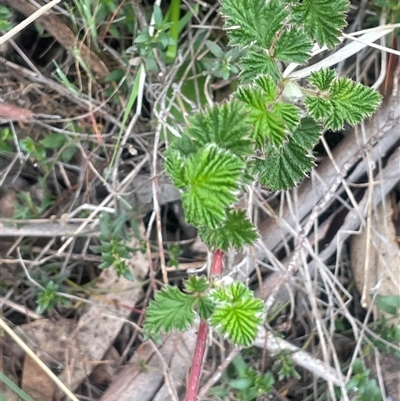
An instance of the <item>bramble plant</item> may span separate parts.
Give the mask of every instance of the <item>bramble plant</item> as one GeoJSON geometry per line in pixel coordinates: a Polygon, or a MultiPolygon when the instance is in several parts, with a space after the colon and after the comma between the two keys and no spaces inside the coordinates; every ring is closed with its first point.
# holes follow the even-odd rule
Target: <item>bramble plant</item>
{"type": "MultiPolygon", "coordinates": [[[[188,125],[180,137],[173,141],[165,153],[165,170],[181,193],[186,221],[198,228],[199,236],[214,254],[209,278],[189,277],[183,292],[174,287],[167,287],[157,293],[148,308],[144,329],[148,334],[156,334],[161,331],[182,330],[193,324],[196,314],[200,317],[198,344],[205,342],[209,323],[212,328],[238,346],[249,346],[254,341],[263,321],[263,302],[255,297],[245,285],[236,282],[226,286],[221,282],[223,253],[230,248],[240,249],[253,244],[258,237],[256,229],[243,210],[238,209],[236,205],[240,195],[253,180],[273,190],[284,190],[294,187],[314,166],[312,151],[324,129],[339,130],[346,124],[356,125],[373,113],[381,102],[381,96],[373,90],[345,77],[338,77],[333,69],[324,69],[312,73],[304,85],[282,75],[283,67],[289,63],[305,64],[309,59],[314,43],[332,48],[339,43],[338,37],[346,24],[345,19],[349,4],[347,0],[330,1],[326,0],[221,0],[221,11],[231,46],[242,54],[237,62],[240,71],[238,88],[229,101],[197,113],[189,118],[188,125]]],[[[196,371],[194,361],[188,388],[187,400],[195,399],[196,384],[192,386],[196,371]]]]}

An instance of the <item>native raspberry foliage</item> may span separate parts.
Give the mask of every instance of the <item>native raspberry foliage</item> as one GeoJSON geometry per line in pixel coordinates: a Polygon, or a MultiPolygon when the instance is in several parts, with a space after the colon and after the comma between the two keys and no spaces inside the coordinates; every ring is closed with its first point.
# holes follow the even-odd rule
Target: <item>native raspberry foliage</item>
{"type": "MultiPolygon", "coordinates": [[[[305,85],[283,75],[283,71],[289,63],[306,64],[315,44],[332,47],[339,43],[338,37],[346,24],[345,19],[349,4],[347,0],[221,0],[221,10],[230,43],[237,67],[229,71],[239,71],[237,90],[224,102],[196,113],[190,117],[181,137],[174,140],[165,153],[165,170],[181,193],[186,221],[197,228],[200,236],[210,250],[221,251],[252,245],[258,239],[256,229],[238,202],[242,193],[255,181],[273,190],[287,190],[298,184],[314,166],[313,149],[325,129],[339,130],[346,124],[358,124],[373,113],[382,101],[377,92],[345,77],[338,77],[334,70],[325,69],[312,73],[305,85]]],[[[235,283],[229,286],[219,286],[206,280],[190,278],[185,285],[185,291],[165,289],[159,292],[149,307],[146,327],[149,332],[186,328],[193,320],[195,315],[209,322],[213,328],[239,346],[251,345],[262,322],[263,305],[242,283],[235,283]]],[[[223,55],[217,47],[209,44],[211,51],[222,59],[223,55]]]]}
{"type": "Polygon", "coordinates": [[[239,65],[241,69],[240,78],[243,83],[249,83],[253,81],[253,79],[259,75],[264,75],[268,76],[273,79],[277,83],[281,78],[281,73],[278,67],[276,59],[272,58],[265,50],[259,49],[261,50],[248,50],[244,57],[239,61],[239,65]]]}
{"type": "Polygon", "coordinates": [[[328,128],[334,130],[338,130],[342,128],[346,122],[352,125],[356,125],[372,114],[380,104],[381,100],[381,96],[374,90],[345,77],[338,78],[333,70],[325,69],[313,73],[310,77],[309,83],[317,89],[315,94],[306,96],[305,104],[310,115],[317,121],[321,121],[328,128]]]}
{"type": "Polygon", "coordinates": [[[296,130],[290,137],[288,141],[280,148],[265,147],[265,158],[256,160],[254,166],[260,183],[274,190],[284,189],[288,189],[296,185],[313,166],[314,162],[310,149],[312,149],[318,141],[320,136],[321,128],[312,118],[304,118],[296,130]]]}
{"type": "Polygon", "coordinates": [[[236,0],[221,0],[222,7],[221,11],[225,18],[225,27],[227,31],[232,45],[238,45],[244,47],[256,44],[260,47],[266,49],[271,46],[276,34],[282,27],[288,15],[288,13],[283,2],[278,0],[272,0],[268,2],[264,0],[254,0],[250,1],[236,0]]]}
{"type": "Polygon", "coordinates": [[[241,346],[248,346],[253,343],[257,335],[258,329],[262,323],[263,303],[261,299],[255,298],[252,292],[242,283],[236,282],[229,286],[216,289],[212,294],[212,298],[216,305],[215,310],[211,318],[211,325],[219,332],[228,338],[234,343],[241,346]]]}
{"type": "Polygon", "coordinates": [[[156,293],[155,300],[150,302],[144,327],[145,332],[149,335],[153,335],[163,332],[169,332],[175,330],[182,330],[194,322],[196,311],[203,320],[209,320],[212,326],[221,334],[232,340],[236,345],[248,346],[255,340],[259,326],[262,322],[263,308],[263,303],[261,299],[255,298],[253,293],[242,283],[236,283],[226,286],[222,286],[216,290],[209,292],[209,283],[205,277],[197,277],[191,276],[185,284],[186,294],[175,287],[170,286],[156,293]]]}
{"type": "Polygon", "coordinates": [[[195,225],[206,225],[210,227],[215,228],[225,220],[226,216],[226,208],[236,200],[238,184],[244,168],[244,164],[242,160],[228,151],[223,150],[214,144],[211,144],[206,147],[201,149],[195,154],[188,158],[187,163],[184,167],[185,177],[187,184],[186,189],[188,190],[182,194],[182,199],[186,214],[186,218],[189,223],[195,225]]]}
{"type": "Polygon", "coordinates": [[[273,79],[265,75],[261,75],[255,79],[253,84],[243,86],[236,92],[236,97],[243,102],[248,110],[249,120],[254,127],[253,136],[258,146],[262,147],[266,141],[272,145],[277,147],[281,146],[289,134],[297,125],[299,121],[299,109],[291,104],[277,101],[278,88],[273,79]]]}
{"type": "Polygon", "coordinates": [[[346,25],[345,17],[348,10],[349,4],[347,0],[338,0],[334,1],[320,0],[304,0],[300,1],[290,1],[292,6],[291,21],[296,24],[302,24],[310,37],[317,41],[320,46],[326,45],[331,48],[339,43],[339,37],[342,30],[346,25]]]}
{"type": "Polygon", "coordinates": [[[251,245],[258,237],[258,235],[253,224],[246,218],[244,211],[233,210],[227,213],[227,218],[221,226],[215,229],[211,229],[206,226],[199,227],[199,234],[205,244],[211,249],[218,249],[226,251],[231,247],[238,249],[242,248],[245,245],[251,245]]]}
{"type": "Polygon", "coordinates": [[[155,294],[155,299],[151,301],[147,309],[147,314],[144,326],[144,330],[151,335],[157,334],[161,332],[168,332],[174,330],[186,330],[193,322],[195,317],[194,310],[194,306],[196,299],[193,295],[186,294],[180,291],[177,287],[169,286],[155,294]]]}
{"type": "Polygon", "coordinates": [[[281,36],[279,36],[276,42],[273,54],[273,57],[282,61],[287,62],[295,62],[299,64],[305,64],[310,57],[312,47],[312,43],[309,37],[303,28],[293,27],[282,32],[281,36]]]}

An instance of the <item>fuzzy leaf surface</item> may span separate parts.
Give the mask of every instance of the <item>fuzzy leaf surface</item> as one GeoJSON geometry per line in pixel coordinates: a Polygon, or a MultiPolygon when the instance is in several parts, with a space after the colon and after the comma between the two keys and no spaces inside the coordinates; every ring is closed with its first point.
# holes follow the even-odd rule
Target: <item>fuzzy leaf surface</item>
{"type": "Polygon", "coordinates": [[[335,70],[331,69],[321,69],[321,70],[311,73],[309,79],[308,79],[310,84],[316,86],[320,91],[324,91],[328,90],[331,86],[332,83],[336,77],[336,73],[335,70]]]}
{"type": "Polygon", "coordinates": [[[381,102],[381,95],[376,91],[350,79],[343,77],[334,81],[331,88],[330,98],[334,111],[331,116],[327,119],[326,123],[328,127],[334,130],[337,130],[343,127],[345,121],[352,125],[355,125],[359,123],[365,118],[372,115],[381,102]]]}
{"type": "Polygon", "coordinates": [[[250,51],[247,55],[243,57],[240,63],[241,73],[241,78],[244,83],[248,83],[253,81],[259,74],[265,75],[269,75],[277,83],[280,79],[280,72],[278,68],[274,59],[261,50],[260,52],[250,51]]]}
{"type": "Polygon", "coordinates": [[[209,289],[209,284],[207,278],[203,276],[199,276],[191,275],[185,284],[185,288],[188,293],[196,293],[200,294],[203,293],[209,289]]]}
{"type": "Polygon", "coordinates": [[[314,165],[313,159],[309,153],[318,140],[322,129],[310,118],[301,119],[300,125],[293,134],[289,136],[289,140],[280,148],[268,147],[266,160],[257,160],[255,163],[255,169],[259,176],[260,183],[274,190],[286,190],[296,185],[314,165]]]}
{"type": "Polygon", "coordinates": [[[227,218],[221,227],[211,230],[207,227],[199,227],[199,234],[205,244],[211,249],[220,249],[226,251],[231,247],[239,249],[246,245],[252,245],[258,237],[258,235],[253,224],[246,218],[244,211],[233,210],[227,213],[227,218]]]}
{"type": "Polygon", "coordinates": [[[184,132],[181,138],[177,138],[173,140],[169,148],[164,153],[164,155],[168,156],[170,152],[176,151],[177,152],[183,157],[187,157],[194,153],[195,153],[202,147],[188,135],[184,132]]]}
{"type": "Polygon", "coordinates": [[[200,150],[189,158],[184,168],[185,176],[185,180],[188,184],[186,192],[182,194],[183,205],[187,222],[196,226],[206,225],[213,229],[224,222],[226,216],[225,209],[236,200],[236,193],[238,189],[238,182],[244,170],[244,163],[241,159],[229,152],[221,149],[214,144],[212,144],[200,150]]]}
{"type": "Polygon", "coordinates": [[[197,299],[196,304],[197,310],[200,317],[200,318],[204,320],[208,320],[212,315],[214,311],[215,307],[214,302],[207,296],[202,296],[197,299]]]}
{"type": "Polygon", "coordinates": [[[310,39],[303,29],[294,27],[290,29],[284,30],[280,36],[277,40],[274,51],[274,57],[281,61],[288,62],[288,63],[293,62],[300,64],[305,64],[310,57],[310,55],[312,48],[312,43],[310,39]]]}
{"type": "Polygon", "coordinates": [[[215,300],[216,304],[214,312],[210,320],[211,324],[215,329],[234,343],[239,346],[249,346],[254,342],[259,328],[262,322],[263,303],[261,299],[255,298],[252,292],[243,284],[235,281],[232,285],[218,289],[212,296],[215,300]]]}
{"type": "Polygon", "coordinates": [[[314,147],[318,142],[320,138],[322,131],[322,127],[315,122],[313,118],[307,117],[302,119],[301,119],[300,123],[295,132],[291,136],[291,140],[299,146],[306,150],[310,150],[314,148],[314,147]]]}
{"type": "Polygon", "coordinates": [[[282,1],[278,0],[271,0],[267,2],[264,0],[222,0],[222,13],[225,17],[225,25],[232,45],[239,45],[243,47],[249,46],[255,43],[260,47],[266,49],[270,47],[277,32],[281,29],[288,14],[282,1]]]}
{"type": "Polygon", "coordinates": [[[304,0],[290,3],[297,3],[292,6],[293,13],[291,15],[293,22],[304,26],[306,33],[313,39],[315,39],[320,46],[327,45],[330,49],[340,42],[339,41],[338,36],[340,36],[342,30],[346,25],[345,17],[350,5],[347,0],[325,1],[327,0],[304,0]]]}
{"type": "Polygon", "coordinates": [[[165,170],[167,174],[171,177],[173,184],[179,189],[183,189],[187,184],[184,173],[184,169],[185,161],[181,156],[179,152],[171,149],[165,152],[166,158],[164,165],[165,170]]]}
{"type": "Polygon", "coordinates": [[[256,160],[256,171],[258,171],[260,183],[275,191],[280,190],[286,190],[291,188],[297,184],[314,165],[313,160],[311,157],[304,153],[304,149],[296,145],[293,141],[289,140],[281,149],[271,148],[271,151],[266,160],[256,160]]]}
{"type": "Polygon", "coordinates": [[[232,101],[218,106],[214,106],[204,113],[198,113],[189,119],[189,126],[185,133],[200,147],[206,146],[210,143],[214,143],[223,149],[229,150],[233,153],[239,156],[244,156],[252,154],[252,144],[250,140],[250,127],[246,119],[246,111],[242,105],[236,101],[232,101]]]}
{"type": "Polygon", "coordinates": [[[291,132],[295,130],[298,125],[300,121],[299,112],[300,112],[299,108],[291,104],[282,102],[277,102],[274,106],[275,111],[280,117],[283,121],[287,129],[291,132]]]}
{"type": "Polygon", "coordinates": [[[305,100],[305,105],[310,115],[318,121],[323,121],[327,127],[336,130],[342,129],[346,121],[352,125],[356,125],[374,112],[381,102],[381,97],[379,93],[372,89],[345,77],[334,79],[333,80],[331,70],[322,70],[311,76],[310,83],[325,90],[324,98],[317,95],[308,95],[305,100]]]}
{"type": "Polygon", "coordinates": [[[274,101],[275,101],[276,98],[278,93],[278,89],[277,86],[274,81],[270,76],[266,75],[260,75],[254,80],[254,84],[260,88],[262,89],[263,97],[265,101],[270,103],[274,101]]]}
{"type": "Polygon", "coordinates": [[[272,103],[275,92],[274,87],[270,85],[272,78],[261,76],[256,79],[254,84],[241,87],[236,93],[237,98],[247,105],[249,112],[249,119],[254,128],[253,135],[258,146],[261,147],[266,143],[266,138],[272,146],[280,147],[286,138],[288,133],[292,131],[299,121],[299,109],[292,105],[278,102],[272,103]]]}
{"type": "Polygon", "coordinates": [[[309,114],[317,121],[325,121],[329,116],[333,114],[334,110],[333,106],[331,101],[318,96],[306,96],[305,101],[305,105],[309,114]]]}
{"type": "Polygon", "coordinates": [[[196,298],[192,295],[185,294],[176,287],[168,286],[155,294],[155,299],[148,304],[147,313],[144,325],[144,330],[151,334],[157,334],[160,332],[169,332],[173,330],[184,330],[193,323],[195,315],[193,310],[196,298]]]}

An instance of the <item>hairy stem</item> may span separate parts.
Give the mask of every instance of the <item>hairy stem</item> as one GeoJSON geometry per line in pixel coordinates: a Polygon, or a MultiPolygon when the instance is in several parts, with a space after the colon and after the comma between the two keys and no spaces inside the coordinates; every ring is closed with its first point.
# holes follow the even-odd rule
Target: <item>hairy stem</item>
{"type": "MultiPolygon", "coordinates": [[[[199,326],[193,360],[191,369],[189,379],[185,401],[196,401],[202,369],[205,351],[206,350],[208,329],[208,324],[205,320],[201,320],[199,326]]],[[[213,254],[213,258],[210,271],[210,277],[221,277],[223,264],[222,265],[224,251],[219,250],[215,250],[213,254]]]]}
{"type": "Polygon", "coordinates": [[[197,395],[204,357],[206,346],[208,330],[208,325],[205,320],[201,320],[199,327],[194,355],[191,369],[190,373],[188,386],[185,401],[196,401],[197,395]]]}
{"type": "Polygon", "coordinates": [[[222,250],[215,250],[213,255],[213,259],[210,272],[210,278],[216,277],[220,277],[222,276],[222,272],[223,264],[222,262],[224,253],[222,250]]]}

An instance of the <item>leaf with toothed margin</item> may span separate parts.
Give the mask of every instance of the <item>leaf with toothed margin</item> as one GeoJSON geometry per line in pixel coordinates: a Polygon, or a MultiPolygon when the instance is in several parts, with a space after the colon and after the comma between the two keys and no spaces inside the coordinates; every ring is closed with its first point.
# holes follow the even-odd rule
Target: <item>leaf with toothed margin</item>
{"type": "Polygon", "coordinates": [[[183,206],[185,210],[185,216],[188,223],[197,226],[205,225],[214,228],[223,223],[226,218],[226,208],[232,205],[236,200],[239,182],[244,170],[244,162],[238,157],[230,152],[220,148],[214,144],[210,144],[188,158],[187,162],[184,167],[184,175],[187,186],[187,190],[182,195],[183,206]]]}

